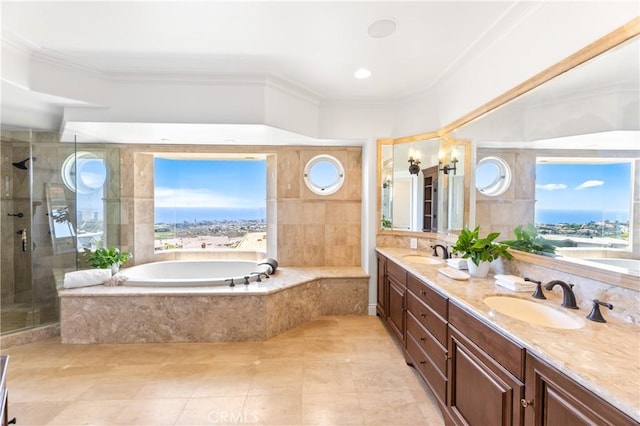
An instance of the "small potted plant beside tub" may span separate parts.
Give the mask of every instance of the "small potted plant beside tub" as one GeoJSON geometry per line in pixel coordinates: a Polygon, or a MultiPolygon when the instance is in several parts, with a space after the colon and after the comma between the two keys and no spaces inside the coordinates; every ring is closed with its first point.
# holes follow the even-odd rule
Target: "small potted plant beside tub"
{"type": "Polygon", "coordinates": [[[452,247],[453,252],[462,254],[463,258],[472,260],[467,262],[470,275],[478,277],[487,277],[491,262],[501,257],[508,259],[512,259],[512,255],[508,252],[508,247],[502,244],[493,241],[501,234],[496,232],[488,234],[484,239],[479,236],[480,227],[476,227],[473,231],[466,228],[462,230],[456,242],[452,247]]]}
{"type": "Polygon", "coordinates": [[[127,252],[121,252],[117,247],[111,247],[105,248],[101,247],[92,252],[87,250],[87,256],[89,265],[95,268],[104,269],[110,268],[113,274],[117,273],[122,263],[125,262],[133,257],[131,253],[127,252]]]}

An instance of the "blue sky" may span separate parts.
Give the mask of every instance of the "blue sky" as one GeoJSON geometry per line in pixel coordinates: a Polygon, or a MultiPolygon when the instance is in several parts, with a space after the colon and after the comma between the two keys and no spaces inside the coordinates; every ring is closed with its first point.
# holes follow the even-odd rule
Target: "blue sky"
{"type": "Polygon", "coordinates": [[[538,163],[536,167],[536,208],[546,210],[589,210],[628,211],[630,207],[631,191],[631,164],[627,162],[608,164],[570,164],[538,163]]]}
{"type": "Polygon", "coordinates": [[[155,158],[154,163],[155,185],[155,207],[196,208],[208,207],[227,208],[264,208],[266,197],[266,160],[178,160],[155,158]]]}

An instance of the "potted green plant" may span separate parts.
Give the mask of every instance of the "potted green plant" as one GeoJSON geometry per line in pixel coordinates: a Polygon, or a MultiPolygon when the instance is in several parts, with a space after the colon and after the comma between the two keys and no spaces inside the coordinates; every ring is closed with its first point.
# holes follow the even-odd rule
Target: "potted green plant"
{"type": "Polygon", "coordinates": [[[114,273],[118,272],[120,265],[133,257],[131,253],[127,252],[121,252],[117,247],[110,247],[106,248],[102,247],[95,250],[96,251],[85,250],[89,265],[95,268],[104,269],[111,268],[112,272],[114,273]]]}
{"type": "Polygon", "coordinates": [[[543,238],[538,235],[538,231],[533,224],[529,224],[525,225],[521,225],[515,228],[513,232],[516,238],[513,240],[506,240],[501,243],[513,249],[530,253],[545,255],[543,254],[551,255],[555,254],[556,247],[543,238]]]}
{"type": "Polygon", "coordinates": [[[512,255],[507,251],[508,247],[502,244],[493,241],[500,235],[498,232],[491,233],[482,239],[479,234],[480,228],[476,227],[473,231],[465,227],[462,230],[456,242],[452,247],[453,253],[461,253],[463,258],[472,260],[467,262],[470,275],[481,277],[486,277],[489,271],[489,267],[491,262],[501,257],[508,259],[512,259],[512,255]]]}

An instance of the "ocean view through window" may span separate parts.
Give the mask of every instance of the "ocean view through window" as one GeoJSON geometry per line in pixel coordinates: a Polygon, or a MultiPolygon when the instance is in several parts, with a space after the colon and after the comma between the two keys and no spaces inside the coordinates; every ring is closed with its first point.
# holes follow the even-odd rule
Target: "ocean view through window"
{"type": "Polygon", "coordinates": [[[558,247],[603,248],[629,249],[632,185],[632,162],[625,160],[582,159],[578,162],[567,158],[546,158],[538,160],[536,167],[536,200],[535,223],[540,235],[558,247]]]}
{"type": "Polygon", "coordinates": [[[239,249],[253,251],[266,251],[266,160],[264,156],[248,155],[230,155],[223,158],[179,158],[158,156],[154,157],[154,226],[155,242],[154,247],[156,251],[173,250],[239,249]]]}

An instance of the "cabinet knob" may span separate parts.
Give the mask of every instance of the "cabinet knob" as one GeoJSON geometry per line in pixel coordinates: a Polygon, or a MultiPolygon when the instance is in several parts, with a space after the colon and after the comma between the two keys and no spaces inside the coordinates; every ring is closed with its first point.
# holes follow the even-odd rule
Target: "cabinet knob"
{"type": "Polygon", "coordinates": [[[426,363],[426,361],[420,361],[419,363],[422,365],[426,363]]]}
{"type": "Polygon", "coordinates": [[[426,292],[424,290],[420,290],[420,295],[424,295],[422,296],[426,295],[426,292]]]}
{"type": "Polygon", "coordinates": [[[444,360],[447,361],[452,357],[448,356],[448,354],[445,354],[444,356],[444,360]]]}
{"type": "Polygon", "coordinates": [[[526,408],[530,406],[533,406],[533,401],[529,401],[525,399],[521,399],[521,406],[524,408],[526,408]]]}
{"type": "Polygon", "coordinates": [[[423,342],[427,341],[426,340],[425,337],[420,337],[420,341],[423,342]]]}
{"type": "Polygon", "coordinates": [[[424,313],[420,313],[420,315],[422,318],[426,318],[426,314],[424,313]]]}

